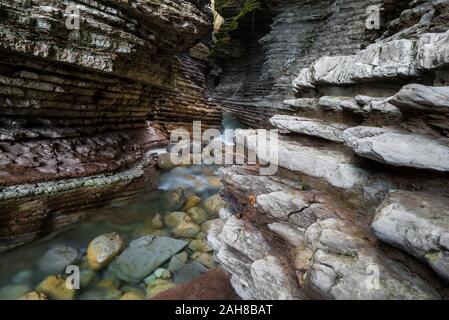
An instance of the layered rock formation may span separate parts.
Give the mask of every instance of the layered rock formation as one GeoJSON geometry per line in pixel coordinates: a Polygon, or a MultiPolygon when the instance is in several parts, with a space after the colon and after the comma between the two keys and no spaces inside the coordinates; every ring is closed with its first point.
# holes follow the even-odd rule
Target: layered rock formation
{"type": "MultiPolygon", "coordinates": [[[[272,299],[439,299],[448,297],[448,266],[447,229],[449,190],[449,150],[447,125],[449,59],[449,1],[421,1],[379,2],[384,8],[385,27],[377,31],[365,31],[365,10],[371,1],[298,1],[283,1],[280,7],[269,1],[264,2],[274,17],[267,33],[256,43],[263,52],[242,51],[251,63],[235,72],[228,68],[231,59],[222,60],[222,77],[218,79],[215,97],[222,107],[252,127],[274,127],[280,130],[278,153],[279,170],[275,176],[260,176],[257,168],[244,166],[227,167],[222,170],[223,194],[232,205],[233,216],[223,215],[207,238],[216,251],[217,260],[231,273],[234,288],[243,298],[272,299]],[[263,60],[257,77],[246,72],[263,60]],[[247,90],[250,86],[258,86],[264,90],[247,90]],[[268,85],[262,75],[272,80],[268,85]],[[257,101],[271,102],[262,106],[257,101]],[[269,62],[276,61],[276,68],[269,62]]],[[[237,134],[250,151],[269,146],[270,140],[258,145],[256,130],[241,130],[237,134]]],[[[269,163],[270,157],[259,153],[259,159],[269,163]]],[[[228,49],[241,40],[237,35],[228,49]]]]}
{"type": "Polygon", "coordinates": [[[154,165],[150,150],[167,143],[167,129],[201,120],[205,127],[219,127],[222,113],[206,98],[204,75],[211,29],[212,12],[207,1],[196,0],[170,1],[47,1],[0,1],[0,8],[0,185],[1,189],[0,247],[26,242],[43,232],[77,219],[77,215],[68,215],[74,209],[84,209],[115,196],[133,181],[142,180],[137,184],[151,186],[155,176],[147,173],[154,165]]]}

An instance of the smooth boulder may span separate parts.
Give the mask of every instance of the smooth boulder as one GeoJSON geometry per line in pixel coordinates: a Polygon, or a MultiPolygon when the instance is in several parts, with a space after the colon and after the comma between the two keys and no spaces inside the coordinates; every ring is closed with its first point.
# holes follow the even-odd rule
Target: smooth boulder
{"type": "Polygon", "coordinates": [[[141,281],[174,255],[181,251],[185,247],[188,245],[188,241],[179,240],[168,237],[156,237],[149,235],[133,240],[130,244],[111,264],[109,269],[117,278],[130,283],[136,283],[141,281]]]}

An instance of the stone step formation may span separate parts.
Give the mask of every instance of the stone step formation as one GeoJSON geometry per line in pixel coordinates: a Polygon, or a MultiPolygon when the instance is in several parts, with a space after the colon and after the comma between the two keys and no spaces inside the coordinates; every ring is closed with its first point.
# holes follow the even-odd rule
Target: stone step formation
{"type": "MultiPolygon", "coordinates": [[[[231,273],[231,284],[242,299],[449,299],[449,137],[449,0],[317,0],[260,0],[257,9],[241,16],[231,32],[213,34],[213,13],[209,2],[201,0],[133,1],[82,0],[70,1],[0,1],[0,252],[31,241],[48,232],[81,219],[88,208],[156,186],[157,148],[167,146],[170,131],[181,126],[191,131],[192,121],[201,121],[204,128],[220,128],[223,111],[250,127],[235,133],[252,152],[258,149],[256,128],[279,128],[279,169],[274,176],[261,176],[255,166],[239,165],[223,167],[220,174],[227,207],[218,210],[219,219],[207,222],[207,239],[220,266],[231,273]],[[366,29],[367,7],[378,5],[383,22],[378,30],[366,29]],[[66,25],[72,17],[66,6],[78,5],[80,29],[66,25]]],[[[130,245],[110,267],[124,280],[133,282],[154,271],[164,261],[186,246],[187,242],[166,257],[141,255],[138,270],[154,264],[137,278],[127,272],[128,254],[153,246],[153,235],[130,245]]],[[[243,2],[229,1],[218,9],[226,25],[243,11],[243,2]]],[[[191,239],[191,232],[199,233],[198,226],[175,225],[174,235],[191,239]]],[[[183,214],[202,221],[201,212],[174,212],[172,219],[183,214]]],[[[159,280],[160,289],[150,288],[151,297],[173,285],[159,280]]],[[[166,155],[158,162],[171,167],[166,155]]]]}
{"type": "MultiPolygon", "coordinates": [[[[259,126],[279,129],[279,170],[276,176],[260,177],[253,167],[235,165],[222,170],[223,194],[232,205],[232,217],[217,220],[208,240],[222,266],[232,274],[232,284],[240,296],[248,299],[448,299],[449,252],[446,244],[449,196],[448,104],[449,100],[449,1],[380,1],[387,19],[385,27],[367,45],[363,14],[366,7],[376,1],[337,1],[331,7],[327,1],[281,1],[271,12],[274,16],[266,34],[257,42],[263,49],[256,58],[251,58],[252,51],[238,48],[248,61],[264,61],[259,66],[273,76],[271,86],[265,86],[264,79],[254,77],[243,68],[231,69],[234,59],[224,57],[223,77],[216,88],[215,99],[222,107],[253,128],[257,120],[259,126]],[[264,87],[263,94],[255,90],[243,91],[248,81],[264,87]],[[241,82],[237,85],[228,81],[233,77],[241,82]],[[311,17],[312,9],[323,14],[311,17]],[[324,25],[333,26],[326,35],[324,25]]],[[[257,131],[248,128],[237,133],[245,141],[248,149],[257,151],[257,131]]],[[[229,42],[229,51],[241,43],[243,30],[229,42]]],[[[259,160],[270,161],[262,155],[259,160]]]]}

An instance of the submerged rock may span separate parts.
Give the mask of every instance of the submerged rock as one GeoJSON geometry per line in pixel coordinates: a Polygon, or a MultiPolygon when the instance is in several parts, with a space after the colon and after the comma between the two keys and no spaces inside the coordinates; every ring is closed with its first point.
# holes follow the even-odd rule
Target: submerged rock
{"type": "Polygon", "coordinates": [[[145,296],[136,292],[128,292],[124,294],[120,297],[120,300],[145,300],[145,296]]]}
{"type": "Polygon", "coordinates": [[[21,297],[25,294],[30,291],[30,288],[26,285],[22,285],[18,284],[20,285],[10,285],[0,288],[0,300],[15,300],[21,297]]]}
{"type": "Polygon", "coordinates": [[[181,269],[184,264],[187,263],[188,259],[188,254],[185,252],[181,252],[181,253],[174,255],[170,260],[168,266],[168,270],[173,273],[174,273],[181,269]]]}
{"type": "Polygon", "coordinates": [[[37,291],[31,291],[20,297],[18,300],[48,300],[45,294],[36,292],[37,291]]]}
{"type": "Polygon", "coordinates": [[[174,168],[177,167],[177,164],[176,164],[172,161],[170,157],[170,153],[166,152],[158,155],[157,164],[159,168],[165,170],[169,170],[174,168]]]}
{"type": "Polygon", "coordinates": [[[163,268],[159,268],[154,271],[154,275],[159,279],[163,279],[167,280],[171,278],[171,274],[169,270],[163,268]]]}
{"type": "Polygon", "coordinates": [[[145,236],[132,241],[128,247],[111,263],[109,270],[118,278],[130,283],[136,283],[141,281],[165,262],[188,245],[188,241],[179,240],[168,237],[163,237],[145,236]]]}
{"type": "Polygon", "coordinates": [[[208,198],[204,201],[203,206],[208,214],[210,218],[214,218],[218,217],[218,213],[220,209],[226,206],[226,204],[218,193],[215,195],[208,198]]]}
{"type": "Polygon", "coordinates": [[[198,224],[188,221],[184,221],[186,222],[182,222],[176,226],[173,230],[173,234],[178,237],[187,238],[193,238],[200,232],[201,228],[198,224]]]}
{"type": "Polygon", "coordinates": [[[38,264],[41,271],[46,274],[58,274],[64,272],[67,266],[75,264],[80,260],[80,254],[77,248],[64,244],[60,244],[48,250],[40,260],[38,264]]]}
{"type": "Polygon", "coordinates": [[[163,208],[169,211],[178,210],[182,208],[187,199],[183,188],[177,188],[177,189],[164,193],[162,197],[161,198],[161,203],[163,208]]]}
{"type": "Polygon", "coordinates": [[[173,278],[174,282],[178,284],[186,283],[200,276],[204,273],[208,271],[208,269],[201,264],[197,262],[192,262],[182,266],[180,270],[176,272],[173,278]]]}
{"type": "Polygon", "coordinates": [[[217,265],[216,264],[215,260],[211,254],[205,253],[200,253],[199,251],[198,257],[197,255],[194,259],[194,261],[199,263],[206,267],[206,268],[211,269],[216,268],[217,265]]]}
{"type": "Polygon", "coordinates": [[[176,287],[176,284],[170,281],[161,279],[158,279],[153,282],[147,286],[146,296],[147,298],[151,298],[155,296],[160,293],[170,289],[176,287]]]}
{"type": "Polygon", "coordinates": [[[24,270],[22,271],[21,271],[15,275],[13,277],[11,280],[14,284],[28,284],[32,281],[33,277],[33,272],[30,270],[24,270]]]}
{"type": "Polygon", "coordinates": [[[193,195],[189,197],[188,196],[187,200],[182,209],[185,211],[187,211],[192,208],[196,206],[201,202],[201,198],[195,195],[193,195]]]}
{"type": "Polygon", "coordinates": [[[166,215],[164,218],[165,225],[170,228],[174,228],[181,223],[190,221],[190,217],[184,212],[179,212],[172,212],[166,215]]]}
{"type": "Polygon", "coordinates": [[[103,234],[92,240],[88,247],[87,251],[87,255],[89,266],[92,270],[98,270],[103,268],[109,264],[113,260],[116,255],[120,253],[124,246],[124,242],[118,233],[111,233],[109,234],[103,234]]]}
{"type": "Polygon", "coordinates": [[[198,239],[196,239],[190,241],[188,248],[193,251],[208,252],[212,251],[212,250],[208,245],[206,241],[198,239]]]}
{"type": "Polygon", "coordinates": [[[187,212],[194,222],[201,224],[207,220],[208,218],[208,216],[205,210],[199,207],[194,207],[190,209],[187,212]]]}
{"type": "Polygon", "coordinates": [[[153,218],[151,222],[152,227],[156,229],[162,229],[164,226],[164,222],[162,217],[161,214],[157,213],[153,218]]]}
{"type": "Polygon", "coordinates": [[[40,283],[36,289],[37,292],[45,294],[49,299],[54,300],[73,300],[75,293],[75,289],[69,289],[66,284],[66,280],[59,276],[49,276],[40,283]]]}

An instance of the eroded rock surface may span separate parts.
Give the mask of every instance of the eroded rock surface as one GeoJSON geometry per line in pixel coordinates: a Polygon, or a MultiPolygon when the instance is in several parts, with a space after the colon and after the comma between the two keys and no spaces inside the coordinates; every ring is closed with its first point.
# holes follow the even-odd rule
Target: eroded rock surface
{"type": "Polygon", "coordinates": [[[76,211],[100,205],[123,190],[123,179],[116,179],[116,174],[142,188],[142,181],[128,171],[145,168],[147,176],[139,175],[151,189],[155,182],[149,184],[154,164],[149,162],[147,151],[167,145],[167,130],[177,126],[190,127],[193,120],[201,120],[204,128],[220,126],[221,111],[207,99],[205,74],[212,21],[212,12],[208,2],[193,0],[171,1],[97,1],[83,0],[66,2],[47,0],[38,2],[20,1],[0,1],[0,115],[0,187],[13,188],[19,192],[14,200],[10,195],[13,189],[0,192],[2,212],[4,216],[0,233],[0,249],[24,243],[59,226],[78,220],[80,216],[76,211]],[[29,188],[37,183],[53,183],[49,200],[37,193],[23,198],[19,190],[29,188]],[[79,10],[79,28],[73,28],[75,16],[69,16],[75,7],[79,10]],[[101,179],[104,174],[103,181],[98,187],[90,184],[92,180],[101,179]],[[57,192],[60,185],[70,192],[57,192]],[[35,214],[28,213],[32,206],[35,214]]]}
{"type": "Polygon", "coordinates": [[[414,192],[402,190],[392,191],[382,205],[377,209],[377,213],[372,225],[373,230],[375,234],[379,239],[404,250],[420,259],[425,261],[439,274],[449,282],[449,249],[448,245],[449,235],[449,200],[447,196],[438,196],[426,193],[414,192]]]}

